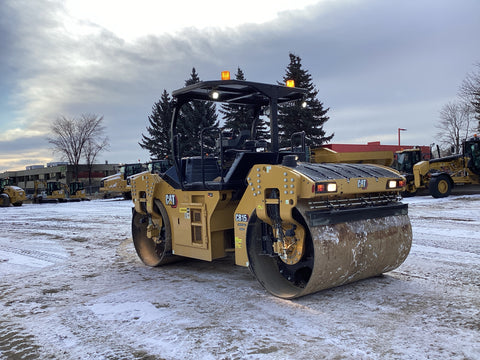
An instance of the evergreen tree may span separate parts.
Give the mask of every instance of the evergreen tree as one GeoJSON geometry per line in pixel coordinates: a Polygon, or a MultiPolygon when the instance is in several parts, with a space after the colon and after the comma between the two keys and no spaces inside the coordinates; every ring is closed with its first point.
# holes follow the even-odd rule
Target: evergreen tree
{"type": "Polygon", "coordinates": [[[150,124],[147,128],[149,136],[142,134],[142,140],[139,144],[142,148],[148,150],[152,160],[167,158],[171,152],[170,141],[170,126],[173,110],[173,105],[172,100],[166,90],[164,90],[159,101],[154,104],[152,108],[152,113],[148,118],[150,124]]]}
{"type": "MultiPolygon", "coordinates": [[[[230,131],[235,134],[239,134],[243,130],[251,130],[254,119],[254,111],[253,107],[248,108],[245,106],[234,104],[222,104],[219,112],[222,114],[225,121],[224,125],[224,129],[230,131]]],[[[258,119],[256,130],[256,139],[268,139],[270,134],[266,130],[266,124],[262,119],[258,119]]],[[[235,79],[243,81],[246,80],[243,72],[238,66],[235,79]]]]}
{"type": "Polygon", "coordinates": [[[280,105],[279,108],[279,115],[278,119],[279,125],[280,146],[290,146],[290,138],[293,133],[301,131],[305,131],[305,135],[308,141],[307,144],[311,146],[319,146],[330,141],[335,134],[327,135],[322,127],[329,118],[327,115],[329,108],[324,109],[323,104],[317,99],[318,91],[312,82],[312,78],[308,71],[302,68],[300,57],[290,53],[290,62],[286,69],[282,84],[285,84],[286,80],[294,80],[296,87],[307,89],[308,92],[305,98],[307,105],[304,109],[301,100],[280,105]]]}
{"type": "MultiPolygon", "coordinates": [[[[242,130],[250,130],[252,122],[251,117],[251,111],[242,106],[235,104],[222,104],[219,111],[223,116],[224,121],[225,119],[224,128],[225,130],[229,130],[234,133],[238,133],[242,130]]],[[[237,80],[245,81],[245,77],[243,72],[239,67],[235,76],[236,81],[237,80]]]]}
{"type": "MultiPolygon", "coordinates": [[[[208,127],[213,127],[218,130],[218,124],[215,104],[212,102],[199,101],[195,100],[187,104],[183,105],[181,114],[177,122],[177,128],[180,135],[179,141],[180,149],[181,156],[192,156],[201,154],[201,130],[208,127]]],[[[218,135],[218,131],[212,130],[204,133],[204,152],[208,153],[212,153],[215,147],[215,139],[218,135]]],[[[192,85],[201,81],[194,67],[190,78],[185,82],[185,86],[192,85]]]]}

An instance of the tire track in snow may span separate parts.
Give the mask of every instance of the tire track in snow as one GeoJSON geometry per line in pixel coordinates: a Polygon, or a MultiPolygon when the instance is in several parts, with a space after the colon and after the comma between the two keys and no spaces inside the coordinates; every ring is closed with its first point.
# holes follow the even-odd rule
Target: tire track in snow
{"type": "Polygon", "coordinates": [[[27,360],[32,359],[38,359],[40,356],[39,347],[33,342],[33,335],[27,334],[24,329],[22,329],[17,326],[6,321],[0,320],[0,358],[5,359],[23,359],[27,360]]]}
{"type": "Polygon", "coordinates": [[[64,256],[52,253],[40,251],[39,250],[23,249],[4,245],[0,245],[0,251],[2,251],[15,254],[33,258],[44,261],[52,263],[62,262],[66,260],[68,256],[64,256]]]}

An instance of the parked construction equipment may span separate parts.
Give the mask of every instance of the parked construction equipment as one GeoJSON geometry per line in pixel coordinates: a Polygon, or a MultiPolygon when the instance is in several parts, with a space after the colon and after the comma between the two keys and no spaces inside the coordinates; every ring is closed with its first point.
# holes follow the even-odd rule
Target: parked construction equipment
{"type": "Polygon", "coordinates": [[[81,182],[76,181],[68,184],[68,186],[62,184],[67,192],[67,195],[68,201],[82,201],[89,200],[87,197],[85,188],[83,182],[81,182]]]}
{"type": "Polygon", "coordinates": [[[2,178],[0,181],[0,207],[7,207],[11,205],[16,206],[21,206],[26,199],[26,195],[24,190],[18,186],[14,186],[12,180],[8,178],[2,178]]]}
{"type": "Polygon", "coordinates": [[[59,181],[55,181],[35,180],[34,183],[34,191],[32,199],[34,203],[56,203],[66,198],[66,194],[59,181]]]}
{"type": "Polygon", "coordinates": [[[100,191],[101,192],[105,193],[106,196],[112,196],[110,195],[120,194],[126,199],[131,199],[131,189],[130,185],[127,180],[131,176],[138,173],[145,171],[147,168],[145,164],[139,163],[132,163],[130,164],[125,164],[120,167],[120,171],[116,174],[105,177],[101,180],[100,191]]]}
{"type": "Polygon", "coordinates": [[[387,166],[391,166],[393,162],[394,158],[392,151],[383,151],[343,152],[339,152],[323,147],[319,147],[310,149],[310,161],[313,163],[358,163],[375,164],[387,166]]]}
{"type": "Polygon", "coordinates": [[[416,195],[418,189],[414,186],[414,180],[413,169],[414,165],[423,160],[422,155],[421,149],[414,147],[415,148],[406,149],[399,151],[395,152],[395,160],[392,167],[399,171],[406,179],[406,187],[404,192],[402,192],[402,196],[407,197],[416,195]]]}
{"type": "MultiPolygon", "coordinates": [[[[130,177],[133,201],[132,232],[134,245],[138,255],[147,266],[159,266],[185,257],[210,261],[234,253],[236,265],[248,267],[263,286],[275,296],[290,299],[384,273],[397,268],[406,258],[411,247],[412,235],[407,205],[400,202],[399,193],[404,189],[405,179],[392,168],[371,164],[315,163],[299,162],[298,158],[305,157],[305,148],[300,152],[280,152],[279,147],[277,108],[282,104],[300,104],[307,93],[305,89],[237,80],[202,81],[173,92],[174,108],[171,129],[173,167],[161,175],[145,172],[130,177]],[[179,150],[177,129],[182,117],[182,106],[193,101],[213,101],[243,106],[253,117],[252,131],[248,139],[224,139],[221,132],[217,133],[219,146],[215,154],[201,151],[198,156],[183,158],[179,150]],[[260,115],[269,113],[272,143],[255,138],[255,130],[260,115]]],[[[201,133],[212,135],[213,130],[206,128],[201,133]]]]}
{"type": "Polygon", "coordinates": [[[83,183],[81,182],[71,182],[68,186],[58,181],[34,180],[34,186],[33,203],[45,203],[68,202],[73,202],[77,201],[88,200],[83,183]]]}
{"type": "Polygon", "coordinates": [[[173,164],[169,159],[163,159],[161,160],[154,160],[146,164],[149,172],[161,175],[167,171],[173,164]]]}
{"type": "Polygon", "coordinates": [[[454,186],[469,185],[480,185],[480,140],[476,135],[470,139],[464,142],[462,148],[462,153],[446,157],[417,162],[413,166],[412,173],[406,175],[407,183],[406,192],[413,195],[420,189],[427,189],[432,196],[436,198],[446,197],[450,195],[454,186]]]}

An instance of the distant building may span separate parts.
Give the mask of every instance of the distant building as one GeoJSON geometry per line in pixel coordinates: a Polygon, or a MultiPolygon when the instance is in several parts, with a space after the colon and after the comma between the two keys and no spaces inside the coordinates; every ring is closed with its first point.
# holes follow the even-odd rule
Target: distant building
{"type": "MultiPolygon", "coordinates": [[[[0,174],[0,178],[9,178],[13,180],[13,184],[22,188],[29,194],[33,194],[34,190],[34,184],[35,180],[54,181],[58,181],[67,185],[75,180],[74,171],[74,165],[62,162],[48,163],[46,167],[42,165],[31,165],[26,167],[26,170],[16,171],[7,171],[0,174]]],[[[83,182],[88,194],[93,194],[99,191],[100,186],[100,182],[102,178],[119,172],[120,164],[94,164],[89,178],[89,167],[86,165],[78,165],[78,181],[83,182]]]]}

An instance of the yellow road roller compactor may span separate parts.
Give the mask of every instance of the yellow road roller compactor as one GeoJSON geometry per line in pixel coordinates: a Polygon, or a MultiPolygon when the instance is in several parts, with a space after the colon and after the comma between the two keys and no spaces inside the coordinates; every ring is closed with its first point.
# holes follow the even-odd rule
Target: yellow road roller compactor
{"type": "Polygon", "coordinates": [[[0,179],[0,207],[9,207],[10,205],[17,206],[21,206],[26,199],[25,191],[21,188],[13,185],[13,180],[9,178],[0,179]]]}
{"type": "MultiPolygon", "coordinates": [[[[407,206],[400,202],[399,192],[404,189],[405,179],[394,170],[385,166],[368,164],[310,163],[300,161],[304,156],[304,148],[297,152],[279,152],[277,113],[278,104],[301,104],[306,93],[305,89],[237,80],[202,81],[173,92],[175,103],[171,126],[171,149],[174,166],[161,175],[145,172],[134,175],[131,179],[133,203],[132,234],[135,248],[142,261],[148,266],[158,266],[187,257],[211,261],[234,252],[236,265],[248,267],[261,284],[275,296],[290,299],[387,272],[396,268],[405,260],[411,247],[412,235],[407,206]],[[203,151],[197,156],[182,158],[179,149],[177,127],[182,118],[182,107],[194,106],[197,101],[214,101],[246,107],[255,120],[249,137],[226,138],[218,131],[216,153],[203,151]],[[255,139],[255,123],[261,114],[269,114],[271,135],[270,143],[255,139]]],[[[202,130],[202,135],[212,134],[213,129],[202,130]]]]}

